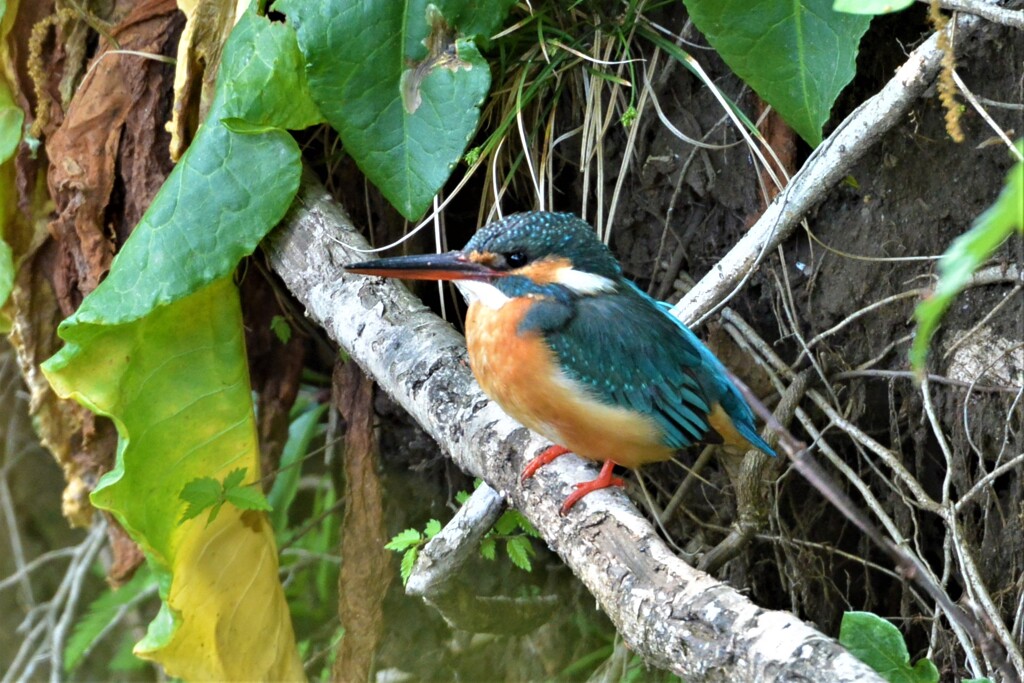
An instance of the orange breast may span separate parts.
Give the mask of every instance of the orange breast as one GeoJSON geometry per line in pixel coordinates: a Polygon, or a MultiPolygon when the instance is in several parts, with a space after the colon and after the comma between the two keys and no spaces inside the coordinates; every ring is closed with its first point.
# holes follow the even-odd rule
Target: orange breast
{"type": "Polygon", "coordinates": [[[661,443],[660,431],[650,418],[633,411],[604,404],[589,394],[585,387],[566,377],[557,364],[557,359],[540,334],[533,332],[519,335],[517,327],[533,301],[527,297],[514,298],[496,311],[478,302],[471,305],[466,320],[468,350],[473,371],[483,390],[511,416],[525,426],[580,456],[599,461],[612,460],[626,467],[635,468],[645,463],[669,459],[675,452],[661,443]]]}

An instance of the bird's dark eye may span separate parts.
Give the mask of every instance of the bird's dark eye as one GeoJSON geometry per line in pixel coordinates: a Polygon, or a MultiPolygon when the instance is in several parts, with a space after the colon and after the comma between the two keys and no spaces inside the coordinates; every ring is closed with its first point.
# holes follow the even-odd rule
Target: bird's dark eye
{"type": "Polygon", "coordinates": [[[505,255],[506,263],[512,268],[518,268],[526,265],[528,259],[526,253],[519,251],[511,252],[505,255]]]}

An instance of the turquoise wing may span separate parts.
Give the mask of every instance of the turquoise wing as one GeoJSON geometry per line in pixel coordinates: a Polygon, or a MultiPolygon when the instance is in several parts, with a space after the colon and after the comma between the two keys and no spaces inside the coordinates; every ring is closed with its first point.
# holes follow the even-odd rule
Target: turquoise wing
{"type": "Polygon", "coordinates": [[[667,303],[654,300],[630,283],[631,287],[658,307],[683,333],[699,350],[703,357],[703,364],[707,371],[705,375],[715,384],[710,390],[714,401],[719,403],[732,420],[738,432],[754,446],[768,455],[775,457],[776,453],[769,444],[762,439],[757,429],[753,413],[746,401],[729,377],[729,373],[721,362],[696,336],[683,322],[671,314],[672,305],[667,303]]]}
{"type": "MultiPolygon", "coordinates": [[[[696,375],[703,361],[700,350],[691,343],[662,311],[630,290],[594,297],[585,297],[572,302],[572,315],[565,315],[561,325],[539,325],[566,374],[589,390],[593,396],[608,404],[627,408],[651,417],[662,430],[664,443],[671,448],[678,449],[706,440],[711,430],[707,420],[709,400],[696,375]]],[[[540,322],[544,309],[548,310],[546,322],[555,322],[560,303],[534,305],[537,312],[532,322],[540,322]]]]}
{"type": "Polygon", "coordinates": [[[717,438],[706,419],[712,405],[719,404],[733,420],[738,431],[754,445],[772,456],[774,451],[758,436],[752,413],[719,361],[691,331],[657,302],[630,283],[617,292],[576,299],[571,304],[548,301],[536,303],[523,325],[542,332],[567,375],[585,387],[599,400],[650,416],[662,430],[664,443],[671,448],[678,449],[717,438]]]}

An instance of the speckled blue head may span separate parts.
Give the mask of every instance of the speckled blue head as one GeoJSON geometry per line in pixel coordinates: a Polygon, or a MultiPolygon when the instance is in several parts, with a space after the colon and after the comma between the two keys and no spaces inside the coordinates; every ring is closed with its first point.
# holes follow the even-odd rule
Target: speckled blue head
{"type": "Polygon", "coordinates": [[[513,214],[485,226],[478,231],[463,250],[466,254],[474,251],[499,255],[507,258],[513,254],[522,254],[527,262],[535,262],[550,258],[563,258],[568,260],[574,270],[602,276],[614,280],[621,277],[621,268],[607,246],[600,241],[592,227],[574,214],[537,211],[513,214]]]}
{"type": "Polygon", "coordinates": [[[513,298],[528,296],[552,299],[568,304],[580,298],[618,291],[624,285],[619,264],[586,222],[571,214],[540,212],[529,212],[511,215],[482,228],[462,250],[444,253],[386,258],[347,266],[346,270],[357,273],[411,279],[455,280],[467,296],[497,310],[513,298]]]}

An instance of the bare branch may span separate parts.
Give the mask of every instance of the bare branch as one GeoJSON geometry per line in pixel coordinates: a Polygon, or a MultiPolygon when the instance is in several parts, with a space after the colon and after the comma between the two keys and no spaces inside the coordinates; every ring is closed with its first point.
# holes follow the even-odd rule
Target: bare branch
{"type": "Polygon", "coordinates": [[[436,439],[463,470],[480,477],[523,513],[594,595],[629,645],[651,664],[671,670],[690,681],[785,680],[879,681],[878,675],[831,640],[789,613],[761,609],[735,590],[677,559],[622,492],[601,491],[585,498],[569,516],[558,515],[558,507],[571,484],[594,474],[579,458],[564,456],[522,487],[517,476],[526,459],[548,445],[509,418],[484,396],[469,373],[463,338],[399,285],[370,278],[342,276],[340,266],[363,257],[350,249],[367,247],[340,208],[308,174],[284,226],[268,238],[266,248],[272,266],[314,319],[436,439]]]}

